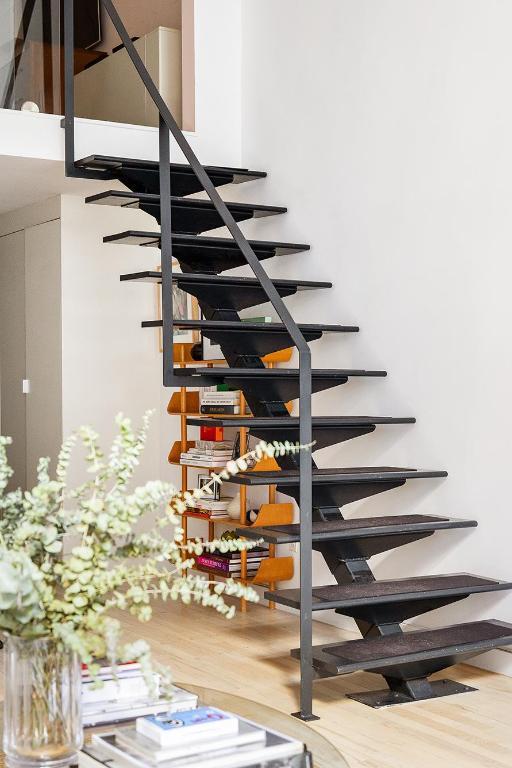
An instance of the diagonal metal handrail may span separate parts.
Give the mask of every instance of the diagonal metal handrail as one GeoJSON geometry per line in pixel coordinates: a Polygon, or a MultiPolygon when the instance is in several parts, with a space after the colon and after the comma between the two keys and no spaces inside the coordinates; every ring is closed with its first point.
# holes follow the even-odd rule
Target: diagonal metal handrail
{"type": "MultiPolygon", "coordinates": [[[[240,250],[286,329],[299,353],[300,443],[309,446],[312,442],[311,400],[312,392],[311,352],[305,339],[279,294],[213,183],[188,142],[150,75],[129,34],[112,0],[101,0],[131,60],[160,115],[160,169],[161,243],[163,311],[164,386],[180,386],[174,375],[172,289],[172,251],[170,153],[170,132],[240,250]]],[[[312,719],[312,692],[313,674],[312,641],[312,461],[309,455],[302,453],[300,457],[300,562],[301,602],[300,623],[301,669],[300,717],[307,720],[312,719]]],[[[84,176],[75,168],[73,58],[74,54],[74,0],[65,0],[64,24],[65,28],[65,129],[66,173],[71,176],[84,176]]]]}

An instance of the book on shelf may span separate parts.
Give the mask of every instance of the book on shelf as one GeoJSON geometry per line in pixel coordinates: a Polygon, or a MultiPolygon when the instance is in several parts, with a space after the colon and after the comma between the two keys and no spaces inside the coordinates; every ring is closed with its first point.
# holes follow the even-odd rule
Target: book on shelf
{"type": "Polygon", "coordinates": [[[261,316],[257,317],[245,317],[241,318],[241,321],[245,323],[272,323],[272,317],[268,316],[261,316]]]}
{"type": "Polygon", "coordinates": [[[207,498],[197,500],[196,504],[196,508],[208,512],[227,512],[228,504],[233,500],[230,498],[222,498],[218,500],[211,500],[207,498]]]}
{"type": "Polygon", "coordinates": [[[214,469],[223,467],[231,458],[231,456],[225,458],[220,458],[192,457],[187,454],[182,454],[180,457],[180,465],[214,469]]]}
{"type": "Polygon", "coordinates": [[[218,391],[212,392],[206,391],[201,394],[200,399],[204,401],[209,400],[240,400],[241,396],[241,390],[233,390],[231,391],[218,391]]]}
{"type": "Polygon", "coordinates": [[[200,406],[212,406],[216,405],[221,406],[240,406],[240,398],[205,398],[200,401],[200,406]]]}
{"type": "Polygon", "coordinates": [[[218,404],[214,405],[209,404],[205,405],[200,405],[200,413],[203,415],[239,415],[241,409],[239,405],[228,405],[218,404]]]}
{"type": "MultiPolygon", "coordinates": [[[[242,718],[236,717],[236,729],[229,733],[212,733],[208,736],[191,735],[179,744],[165,747],[141,734],[133,727],[122,728],[112,732],[93,735],[91,744],[85,747],[80,754],[80,768],[129,768],[145,768],[162,764],[178,768],[247,768],[282,761],[278,764],[303,768],[304,746],[301,742],[242,718]]],[[[182,716],[173,719],[179,722],[182,716]]]]}
{"type": "MultiPolygon", "coordinates": [[[[195,558],[196,564],[199,569],[204,569],[209,571],[216,575],[224,577],[240,577],[242,573],[241,563],[232,567],[216,564],[214,561],[211,564],[207,556],[199,556],[195,558]]],[[[255,575],[259,568],[260,562],[251,563],[247,562],[247,574],[252,576],[255,575]]]]}
{"type": "Polygon", "coordinates": [[[223,452],[230,451],[233,444],[233,440],[228,441],[224,440],[220,442],[203,440],[197,440],[195,444],[195,448],[202,451],[215,453],[216,452],[223,452]]]}

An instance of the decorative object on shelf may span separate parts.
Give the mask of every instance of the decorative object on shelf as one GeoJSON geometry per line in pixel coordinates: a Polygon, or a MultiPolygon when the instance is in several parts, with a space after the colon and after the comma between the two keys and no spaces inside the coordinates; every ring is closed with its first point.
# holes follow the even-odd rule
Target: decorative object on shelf
{"type": "Polygon", "coordinates": [[[221,487],[219,482],[212,479],[210,475],[198,475],[198,486],[201,490],[208,485],[211,489],[209,499],[215,501],[219,501],[220,499],[221,487]]]}
{"type": "Polygon", "coordinates": [[[234,460],[238,459],[240,457],[241,443],[241,438],[240,431],[237,431],[235,439],[233,444],[232,459],[234,460]]]}
{"type": "MultiPolygon", "coordinates": [[[[83,427],[62,445],[53,479],[49,472],[50,459],[39,460],[37,486],[29,492],[5,491],[13,472],[8,463],[6,450],[12,439],[0,436],[0,628],[7,636],[8,678],[4,726],[10,763],[16,766],[60,766],[63,762],[72,763],[81,744],[80,711],[81,659],[93,678],[101,671],[97,659],[107,659],[113,667],[119,661],[139,661],[151,691],[155,669],[160,673],[163,694],[168,688],[168,671],[152,663],[150,649],[144,641],[122,644],[120,621],[110,613],[124,609],[144,623],[152,618],[152,600],[179,600],[210,606],[229,619],[236,609],[226,604],[224,595],[257,602],[257,592],[232,578],[221,582],[188,572],[194,558],[211,552],[234,553],[252,549],[254,545],[235,537],[204,542],[184,538],[180,520],[190,502],[212,493],[213,482],[221,484],[246,467],[245,457],[232,461],[201,489],[180,492],[168,483],[153,481],[131,491],[129,486],[146,443],[151,413],[146,414],[141,428],[135,432],[129,419],[117,416],[118,433],[106,458],[100,446],[98,435],[89,427],[83,427]],[[68,486],[67,475],[73,449],[78,442],[84,450],[88,479],[75,489],[68,486]],[[150,533],[137,533],[139,524],[150,518],[150,533]],[[64,550],[64,540],[75,544],[64,550]]],[[[253,452],[255,456],[274,455],[276,447],[262,443],[253,452]]]]}
{"type": "Polygon", "coordinates": [[[35,102],[31,101],[24,101],[19,110],[34,113],[39,113],[40,111],[39,107],[35,102]]]}
{"type": "Polygon", "coordinates": [[[237,493],[233,498],[229,504],[227,508],[227,514],[231,519],[236,520],[240,520],[241,515],[240,504],[240,493],[237,493]]]}
{"type": "Polygon", "coordinates": [[[207,441],[220,442],[224,441],[224,429],[221,427],[206,425],[200,426],[200,441],[207,441]]]}
{"type": "Polygon", "coordinates": [[[250,509],[247,514],[247,518],[250,524],[254,524],[257,520],[259,515],[259,510],[257,509],[250,509]]]}
{"type": "Polygon", "coordinates": [[[201,361],[204,359],[203,352],[203,347],[201,341],[193,344],[191,348],[190,353],[192,360],[197,361],[201,361]]]}

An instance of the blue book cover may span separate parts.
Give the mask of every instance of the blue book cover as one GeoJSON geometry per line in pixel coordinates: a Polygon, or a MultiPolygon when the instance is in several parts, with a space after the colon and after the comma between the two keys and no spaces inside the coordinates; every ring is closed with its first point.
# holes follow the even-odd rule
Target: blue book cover
{"type": "Polygon", "coordinates": [[[212,707],[200,707],[196,709],[177,713],[171,712],[138,718],[136,722],[136,731],[163,746],[171,746],[186,743],[190,740],[214,737],[238,732],[238,720],[235,716],[212,707]]]}
{"type": "Polygon", "coordinates": [[[209,707],[200,707],[196,709],[178,713],[170,712],[159,715],[154,715],[143,718],[147,723],[152,725],[165,732],[181,729],[192,726],[205,726],[222,721],[237,719],[232,716],[217,709],[209,707]]]}

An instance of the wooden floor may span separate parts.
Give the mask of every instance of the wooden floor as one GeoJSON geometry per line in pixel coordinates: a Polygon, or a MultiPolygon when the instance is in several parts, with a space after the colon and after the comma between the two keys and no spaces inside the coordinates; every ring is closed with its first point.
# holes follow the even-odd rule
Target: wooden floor
{"type": "MultiPolygon", "coordinates": [[[[345,698],[343,693],[381,687],[381,678],[365,673],[315,682],[315,710],[322,720],[312,725],[337,747],[352,768],[512,768],[512,679],[462,664],[437,677],[448,677],[478,687],[480,691],[444,699],[376,711],[345,698]]],[[[288,713],[297,710],[298,666],[289,656],[289,649],[297,645],[298,622],[294,615],[255,606],[228,622],[210,610],[171,604],[158,606],[151,624],[141,625],[133,621],[126,627],[130,638],[146,637],[153,646],[155,657],[171,666],[176,681],[193,683],[234,693],[269,705],[288,713]]],[[[324,624],[315,623],[315,642],[332,642],[343,636],[339,630],[324,624]]]]}
{"type": "MultiPolygon", "coordinates": [[[[464,665],[453,668],[443,675],[480,688],[478,692],[444,699],[376,711],[345,698],[343,693],[380,687],[380,678],[366,673],[315,682],[315,712],[322,719],[311,725],[336,746],[352,768],[512,768],[512,679],[464,665]]],[[[229,692],[264,703],[287,713],[297,710],[298,666],[289,656],[289,649],[297,645],[298,621],[293,615],[252,605],[247,615],[239,614],[229,622],[209,610],[170,604],[156,607],[154,621],[146,626],[125,618],[126,636],[131,639],[145,637],[151,642],[156,658],[172,667],[175,681],[193,683],[229,692]]],[[[343,636],[339,630],[324,624],[315,623],[315,642],[332,642],[343,636]]]]}

